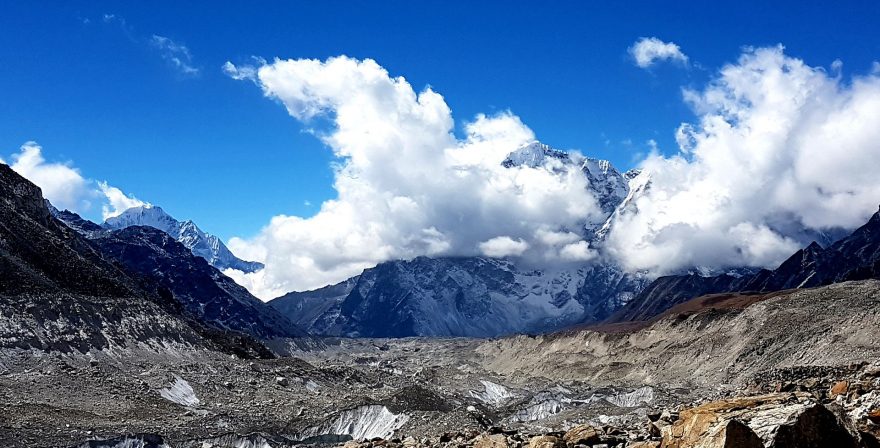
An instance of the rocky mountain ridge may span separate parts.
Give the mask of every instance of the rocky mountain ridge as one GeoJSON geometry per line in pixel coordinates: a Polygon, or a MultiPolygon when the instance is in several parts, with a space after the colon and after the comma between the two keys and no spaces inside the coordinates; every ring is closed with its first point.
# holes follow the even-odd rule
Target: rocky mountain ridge
{"type": "MultiPolygon", "coordinates": [[[[739,269],[713,276],[697,273],[663,277],[649,282],[645,273],[628,273],[602,256],[590,262],[561,269],[532,270],[516,259],[496,260],[480,257],[419,258],[384,262],[353,279],[313,291],[296,292],[274,299],[270,304],[314,334],[330,336],[387,337],[420,336],[457,336],[490,337],[515,333],[542,333],[580,324],[647,320],[680,303],[705,294],[739,291],[767,292],[878,276],[876,231],[876,216],[864,227],[825,250],[816,243],[797,253],[775,270],[739,269]]],[[[583,223],[580,235],[601,253],[604,240],[616,220],[637,212],[637,199],[651,190],[650,174],[634,171],[621,174],[608,162],[554,149],[537,141],[511,152],[501,164],[505,167],[542,167],[552,170],[575,167],[583,173],[604,214],[601,219],[583,223]]],[[[838,230],[815,232],[793,229],[798,235],[820,237],[824,242],[839,234],[838,230]]]]}
{"type": "Polygon", "coordinates": [[[342,283],[310,292],[287,294],[268,303],[295,321],[299,315],[309,331],[316,335],[366,337],[451,336],[488,337],[520,332],[535,333],[550,331],[583,322],[603,320],[638,291],[642,280],[632,278],[610,267],[603,266],[577,267],[555,270],[523,270],[511,261],[478,257],[440,258],[419,257],[412,260],[387,262],[366,270],[358,277],[342,283]]]}
{"type": "MultiPolygon", "coordinates": [[[[411,260],[395,260],[382,263],[345,282],[312,291],[290,293],[270,301],[271,305],[314,334],[329,336],[388,337],[423,336],[454,336],[491,337],[515,333],[535,333],[555,330],[586,321],[593,322],[605,319],[639,292],[647,282],[644,275],[625,273],[612,263],[570,264],[542,269],[533,268],[517,259],[493,259],[485,257],[418,257],[411,260]]],[[[578,232],[587,240],[592,239],[630,192],[629,183],[638,176],[637,172],[620,173],[608,162],[554,149],[539,142],[532,142],[510,153],[502,163],[504,167],[544,167],[551,170],[574,168],[583,174],[604,215],[593,222],[584,222],[578,232]]]]}

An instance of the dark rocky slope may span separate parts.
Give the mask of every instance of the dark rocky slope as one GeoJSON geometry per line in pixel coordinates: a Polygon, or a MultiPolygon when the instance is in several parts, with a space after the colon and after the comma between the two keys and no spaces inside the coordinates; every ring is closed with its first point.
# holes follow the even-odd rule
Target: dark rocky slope
{"type": "Polygon", "coordinates": [[[551,270],[526,269],[509,260],[474,257],[450,257],[440,258],[418,257],[412,260],[389,261],[366,270],[359,276],[342,283],[314,291],[292,293],[273,300],[269,304],[294,319],[302,318],[310,333],[331,336],[382,337],[440,336],[491,337],[516,333],[534,333],[552,331],[585,321],[595,322],[604,319],[642,288],[643,280],[630,276],[611,266],[577,266],[551,270]]]}
{"type": "Polygon", "coordinates": [[[165,289],[191,315],[203,322],[220,329],[242,332],[263,339],[303,336],[305,333],[292,324],[288,319],[250,294],[246,289],[227,277],[201,257],[195,256],[189,249],[169,235],[155,228],[143,226],[133,226],[114,231],[96,233],[91,240],[103,255],[115,261],[128,272],[148,279],[147,286],[154,294],[165,289]]]}
{"type": "Polygon", "coordinates": [[[92,244],[78,233],[53,217],[38,187],[17,174],[6,165],[0,164],[0,348],[71,352],[144,348],[156,351],[213,349],[236,353],[243,356],[256,355],[269,356],[266,349],[250,339],[210,329],[186,317],[180,306],[165,289],[151,287],[144,280],[133,277],[117,266],[105,260],[92,244]]]}

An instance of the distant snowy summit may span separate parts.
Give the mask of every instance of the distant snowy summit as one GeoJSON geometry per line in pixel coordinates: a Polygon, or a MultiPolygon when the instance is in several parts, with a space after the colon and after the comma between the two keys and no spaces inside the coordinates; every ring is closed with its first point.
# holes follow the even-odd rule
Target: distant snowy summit
{"type": "Polygon", "coordinates": [[[231,253],[219,238],[203,231],[194,223],[188,220],[182,222],[177,220],[164,211],[161,207],[152,205],[144,205],[131,208],[115,217],[108,218],[101,226],[106,229],[116,230],[134,226],[146,226],[158,229],[170,235],[189,249],[196,255],[205,259],[213,266],[220,270],[233,269],[245,272],[254,272],[263,268],[263,263],[241,260],[231,253]]]}
{"type": "Polygon", "coordinates": [[[623,205],[630,194],[634,191],[633,187],[647,182],[647,176],[640,176],[641,170],[631,170],[624,173],[619,172],[609,161],[584,156],[576,152],[568,152],[555,149],[538,141],[533,141],[517,149],[509,154],[501,164],[506,168],[525,166],[533,168],[544,166],[549,167],[576,167],[580,169],[587,181],[589,189],[596,199],[599,207],[605,215],[603,219],[598,222],[584,222],[584,228],[585,232],[583,236],[589,240],[600,239],[605,235],[600,230],[611,225],[610,220],[619,207],[623,205]]]}
{"type": "MultiPolygon", "coordinates": [[[[481,257],[418,257],[411,260],[389,260],[341,283],[310,291],[289,293],[268,303],[297,325],[316,335],[333,336],[379,337],[440,336],[493,337],[518,333],[542,333],[584,323],[599,322],[613,314],[641,291],[649,281],[643,273],[629,273],[609,260],[599,259],[583,263],[536,268],[514,258],[500,259],[481,257]]],[[[648,175],[635,170],[621,173],[608,161],[586,157],[576,152],[564,152],[535,141],[512,151],[500,164],[506,168],[528,167],[581,173],[601,212],[571,231],[600,250],[602,240],[622,207],[637,213],[630,203],[647,189],[648,175]]]]}

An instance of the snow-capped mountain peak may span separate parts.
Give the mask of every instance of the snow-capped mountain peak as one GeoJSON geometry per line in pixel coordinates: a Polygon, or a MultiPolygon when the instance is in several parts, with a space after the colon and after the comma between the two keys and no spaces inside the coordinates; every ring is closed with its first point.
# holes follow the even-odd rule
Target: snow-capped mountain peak
{"type": "Polygon", "coordinates": [[[525,145],[510,153],[501,164],[506,168],[511,168],[517,166],[526,166],[531,168],[535,168],[544,165],[548,159],[555,159],[567,164],[571,162],[571,156],[566,152],[554,149],[547,145],[536,141],[525,145]]]}
{"type": "Polygon", "coordinates": [[[501,164],[506,168],[521,167],[535,168],[544,166],[553,168],[557,168],[559,164],[574,168],[579,168],[588,182],[588,188],[592,193],[604,215],[583,223],[584,237],[592,240],[614,212],[624,201],[630,193],[630,181],[639,174],[637,170],[622,174],[607,160],[586,157],[576,152],[568,152],[557,150],[537,141],[533,141],[510,153],[501,164]]]}
{"type": "Polygon", "coordinates": [[[599,205],[604,212],[608,214],[612,213],[616,208],[626,197],[629,192],[629,187],[627,178],[618,171],[609,161],[591,158],[586,158],[582,165],[582,170],[589,181],[591,188],[594,192],[599,205]]]}
{"type": "Polygon", "coordinates": [[[241,260],[231,253],[219,238],[203,231],[191,220],[181,222],[177,220],[158,206],[152,205],[144,205],[125,210],[119,215],[107,219],[102,226],[107,229],[117,230],[133,226],[146,226],[155,228],[170,235],[192,251],[196,255],[205,259],[212,265],[221,270],[230,268],[246,272],[253,272],[263,268],[261,263],[241,260]]]}
{"type": "Polygon", "coordinates": [[[138,225],[156,228],[170,234],[177,232],[181,223],[172,217],[160,207],[149,204],[130,208],[118,215],[107,219],[104,224],[104,228],[118,229],[138,225]]]}

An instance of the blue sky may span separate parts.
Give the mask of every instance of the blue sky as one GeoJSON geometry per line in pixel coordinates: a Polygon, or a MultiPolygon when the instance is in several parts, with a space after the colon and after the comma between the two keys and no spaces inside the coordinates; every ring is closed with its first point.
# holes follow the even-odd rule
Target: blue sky
{"type": "MultiPolygon", "coordinates": [[[[0,154],[6,160],[26,141],[38,141],[47,160],[73,163],[87,178],[105,180],[138,198],[159,204],[179,218],[190,218],[223,238],[254,235],[274,214],[309,216],[323,200],[333,197],[332,155],[277,103],[266,99],[253,85],[232,80],[220,70],[224,62],[248,63],[252,58],[325,58],[337,55],[375,59],[393,75],[403,75],[418,89],[430,84],[448,103],[459,126],[481,112],[513,111],[547,144],[610,160],[621,169],[632,167],[654,138],[664,153],[675,152],[674,131],[681,122],[695,119],[681,98],[681,87],[701,88],[723,63],[735,61],[744,46],[785,45],[787,54],[826,68],[837,58],[843,61],[844,72],[866,73],[880,56],[880,3],[852,2],[829,7],[819,2],[795,2],[770,8],[765,2],[644,4],[565,2],[401,2],[192,2],[34,2],[4,2],[0,23],[0,154]],[[626,49],[641,36],[655,36],[682,46],[692,65],[660,64],[646,71],[635,66],[626,49]],[[177,65],[171,58],[182,54],[156,42],[155,35],[187,48],[190,58],[177,65]]],[[[99,208],[86,214],[98,220],[99,208]]]]}

